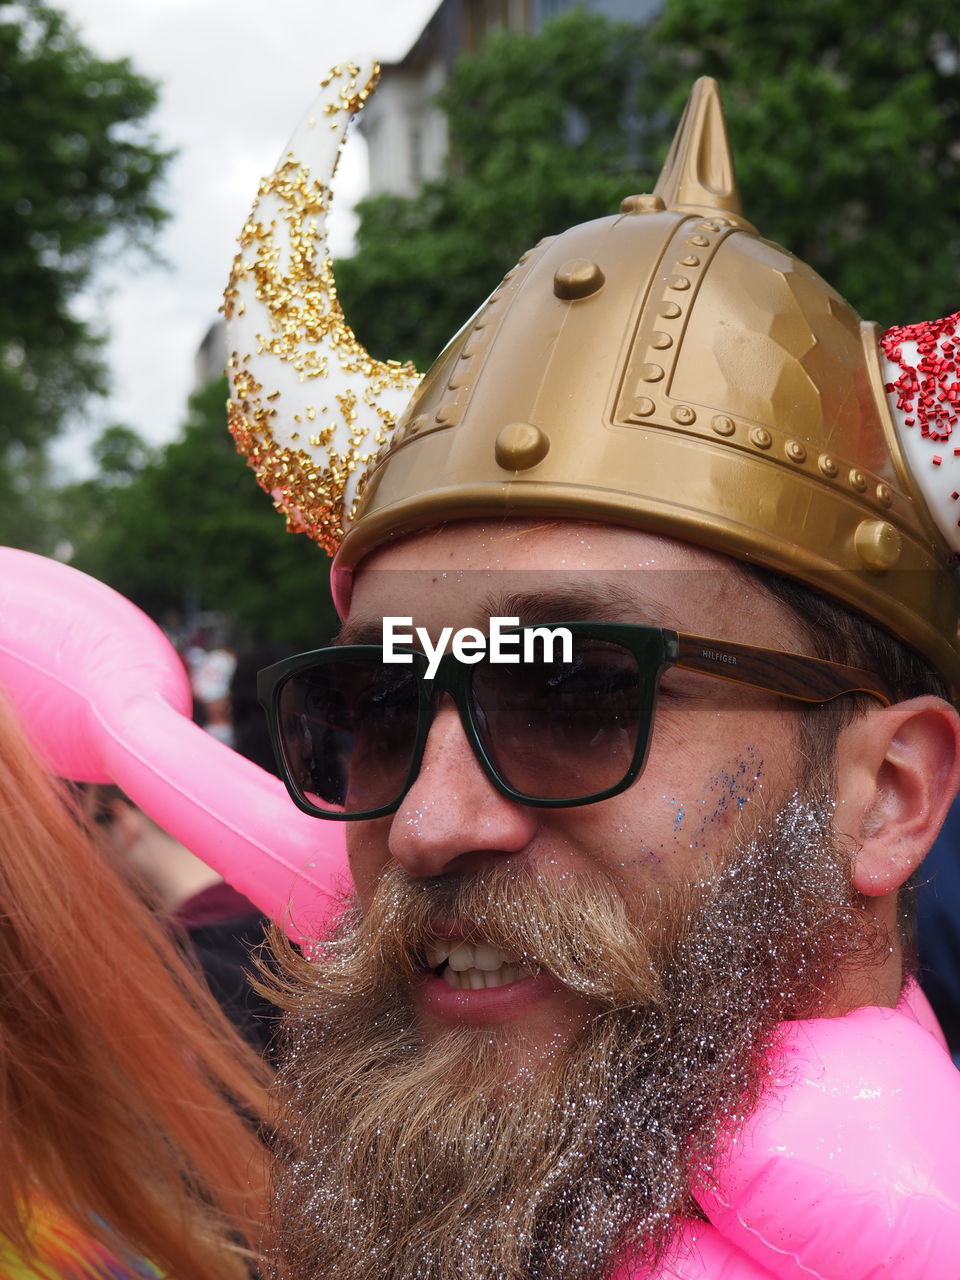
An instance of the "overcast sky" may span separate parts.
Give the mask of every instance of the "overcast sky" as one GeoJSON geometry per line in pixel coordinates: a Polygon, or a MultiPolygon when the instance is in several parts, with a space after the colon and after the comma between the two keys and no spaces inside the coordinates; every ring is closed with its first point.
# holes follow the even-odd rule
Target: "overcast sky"
{"type": "MultiPolygon", "coordinates": [[[[334,63],[373,56],[394,61],[403,55],[437,6],[438,0],[139,0],[51,0],[76,24],[84,44],[103,57],[129,56],[137,70],[161,82],[161,99],[151,123],[164,149],[178,148],[162,198],[172,217],[156,245],[169,267],[165,270],[131,262],[102,273],[96,292],[82,302],[82,311],[102,318],[111,335],[107,353],[113,392],[106,402],[95,401],[55,451],[61,466],[82,472],[88,444],[108,422],[123,422],[158,444],[178,434],[191,386],[194,352],[216,315],[238,235],[262,175],[270,171],[325,74],[334,63]]],[[[338,210],[330,220],[332,250],[342,253],[349,246],[353,220],[344,213],[363,193],[367,179],[365,145],[356,135],[345,150],[337,180],[338,210]]]]}

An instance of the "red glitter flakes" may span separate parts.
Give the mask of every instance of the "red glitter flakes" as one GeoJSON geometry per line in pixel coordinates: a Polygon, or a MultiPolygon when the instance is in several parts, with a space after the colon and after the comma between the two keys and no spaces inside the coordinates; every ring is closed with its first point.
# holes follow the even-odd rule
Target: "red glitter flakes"
{"type": "MultiPolygon", "coordinates": [[[[935,443],[947,443],[960,418],[960,311],[944,319],[890,328],[881,339],[881,347],[889,362],[899,365],[902,371],[898,378],[885,386],[886,392],[897,395],[897,408],[909,415],[904,421],[907,426],[919,425],[922,435],[935,443]],[[902,349],[907,341],[917,344],[917,362],[914,366],[904,357],[902,349]]],[[[933,455],[932,464],[939,467],[942,462],[942,455],[933,455]]],[[[960,456],[960,449],[954,448],[953,456],[960,456]]]]}

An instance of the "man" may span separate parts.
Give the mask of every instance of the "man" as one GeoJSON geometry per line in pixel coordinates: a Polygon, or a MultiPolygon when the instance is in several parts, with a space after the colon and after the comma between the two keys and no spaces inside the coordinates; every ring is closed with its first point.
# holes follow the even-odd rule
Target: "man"
{"type": "MultiPolygon", "coordinates": [[[[408,393],[409,372],[365,359],[331,303],[327,267],[314,264],[305,220],[326,206],[294,144],[247,227],[231,285],[234,434],[288,518],[334,550],[339,541],[333,495],[347,492],[333,581],[345,623],[337,645],[263,672],[263,689],[291,795],[318,818],[345,820],[355,895],[317,964],[288,962],[289,1055],[282,1078],[292,1157],[277,1179],[277,1277],[400,1277],[952,1277],[960,1241],[959,1084],[908,980],[912,944],[902,888],[921,864],[960,780],[956,587],[936,494],[906,470],[911,412],[949,435],[952,328],[886,336],[896,408],[886,404],[876,340],[829,287],[741,218],[716,88],[699,83],[655,193],[625,200],[621,216],[574,228],[532,250],[439,359],[387,437],[382,402],[338,387],[338,371],[363,371],[375,393],[408,393]],[[320,401],[344,415],[347,444],[341,445],[320,401]],[[373,404],[369,458],[358,417],[373,404]],[[357,464],[368,463],[356,503],[348,486],[357,464]],[[922,358],[910,366],[908,340],[919,335],[922,358]]],[[[353,69],[332,79],[331,101],[354,111],[369,89],[353,69]]]]}

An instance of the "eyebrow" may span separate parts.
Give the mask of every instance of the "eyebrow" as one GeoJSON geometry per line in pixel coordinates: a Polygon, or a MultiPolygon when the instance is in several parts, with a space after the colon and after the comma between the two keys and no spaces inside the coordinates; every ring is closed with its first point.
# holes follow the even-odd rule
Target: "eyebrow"
{"type": "Polygon", "coordinates": [[[356,620],[346,620],[331,639],[331,646],[338,647],[348,645],[378,645],[383,643],[383,624],[382,619],[375,622],[366,619],[356,620]]]}
{"type": "Polygon", "coordinates": [[[487,617],[518,616],[521,624],[591,621],[653,625],[679,629],[677,617],[668,605],[651,599],[635,589],[629,590],[615,581],[603,579],[594,583],[585,582],[544,590],[492,593],[483,600],[483,611],[487,617]]]}
{"type": "MultiPolygon", "coordinates": [[[[492,592],[482,598],[478,612],[483,619],[495,617],[518,617],[521,625],[590,621],[657,625],[679,630],[680,625],[673,610],[663,602],[651,600],[642,593],[606,579],[595,583],[572,584],[544,590],[492,592]]],[[[333,639],[333,646],[368,644],[377,645],[383,642],[382,618],[348,618],[333,639]]]]}

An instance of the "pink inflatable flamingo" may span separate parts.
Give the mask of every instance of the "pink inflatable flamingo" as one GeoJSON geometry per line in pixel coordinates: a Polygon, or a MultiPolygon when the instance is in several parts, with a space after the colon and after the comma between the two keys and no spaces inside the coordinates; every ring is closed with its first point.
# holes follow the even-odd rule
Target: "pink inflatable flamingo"
{"type": "Polygon", "coordinates": [[[191,691],[181,660],[160,629],[135,606],[104,584],[59,562],[18,550],[0,547],[0,679],[27,732],[53,772],[75,781],[115,782],[155,820],[297,937],[314,937],[348,883],[342,825],[313,820],[294,808],[280,782],[191,723],[191,691]]]}

